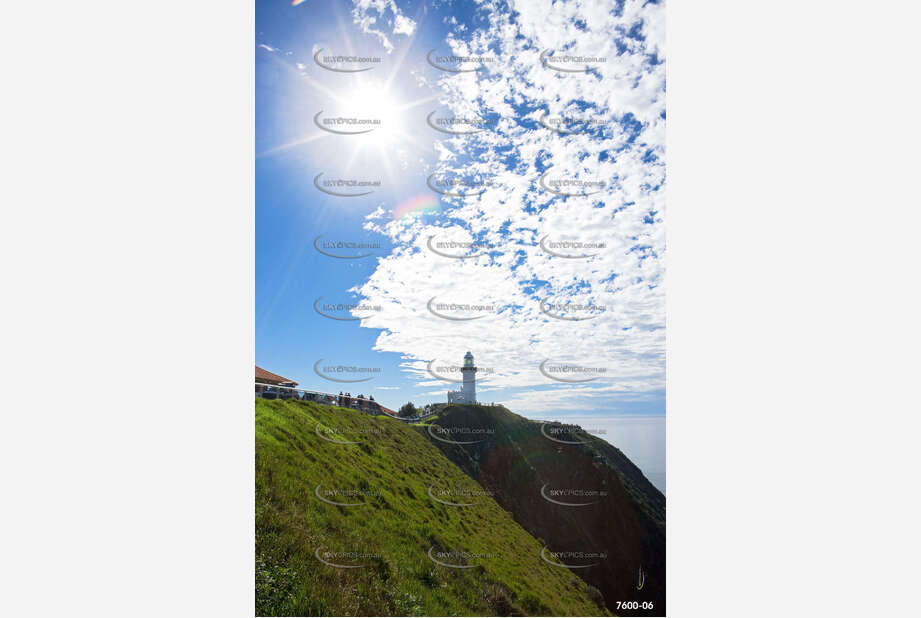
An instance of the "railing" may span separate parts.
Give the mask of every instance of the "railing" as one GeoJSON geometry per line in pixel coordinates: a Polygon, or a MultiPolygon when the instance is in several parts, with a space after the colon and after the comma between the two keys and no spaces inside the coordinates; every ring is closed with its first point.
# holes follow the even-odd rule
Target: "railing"
{"type": "MultiPolygon", "coordinates": [[[[261,383],[255,383],[255,396],[270,399],[292,399],[304,401],[312,401],[323,404],[350,408],[370,413],[377,413],[406,422],[417,422],[428,418],[438,413],[436,409],[418,416],[410,417],[402,417],[386,413],[377,401],[362,397],[342,395],[283,386],[261,383]]],[[[491,403],[482,405],[494,406],[499,404],[491,403]]]]}
{"type": "Polygon", "coordinates": [[[255,396],[267,399],[291,399],[305,401],[312,401],[323,404],[347,407],[371,413],[378,413],[390,416],[384,412],[379,403],[368,398],[336,394],[262,383],[255,383],[255,396]]]}
{"type": "Polygon", "coordinates": [[[432,416],[436,414],[436,411],[433,411],[419,416],[409,417],[392,417],[407,422],[417,422],[423,420],[432,416]]]}

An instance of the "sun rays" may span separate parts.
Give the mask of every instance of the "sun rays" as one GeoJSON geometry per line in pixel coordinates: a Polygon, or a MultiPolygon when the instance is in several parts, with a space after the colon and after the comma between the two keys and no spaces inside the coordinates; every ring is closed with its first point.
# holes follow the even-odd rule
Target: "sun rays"
{"type": "MultiPolygon", "coordinates": [[[[307,65],[286,59],[292,56],[271,53],[272,60],[283,66],[294,88],[303,88],[303,94],[295,103],[299,108],[286,113],[298,115],[297,126],[290,131],[297,137],[257,153],[257,158],[295,154],[303,147],[326,153],[325,162],[342,173],[371,172],[379,170],[390,185],[399,180],[396,167],[402,154],[402,161],[415,159],[432,151],[432,138],[426,129],[424,109],[420,110],[420,106],[437,102],[439,97],[434,93],[413,97],[409,96],[414,89],[399,78],[409,55],[411,38],[396,52],[390,72],[383,76],[374,75],[375,71],[348,74],[333,72],[317,75],[317,64],[312,57],[307,65]],[[314,111],[302,114],[300,108],[314,111]]],[[[344,51],[354,55],[354,43],[346,37],[342,40],[344,51]]]]}

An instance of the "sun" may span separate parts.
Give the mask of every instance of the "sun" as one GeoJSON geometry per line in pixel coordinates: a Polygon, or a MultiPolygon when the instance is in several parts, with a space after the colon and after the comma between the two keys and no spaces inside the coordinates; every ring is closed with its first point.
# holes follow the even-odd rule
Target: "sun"
{"type": "Polygon", "coordinates": [[[425,111],[439,100],[435,93],[420,91],[419,85],[401,74],[400,69],[407,56],[408,49],[396,59],[390,72],[379,75],[357,74],[345,76],[318,70],[313,74],[281,58],[272,58],[285,68],[299,94],[294,104],[297,108],[293,138],[258,153],[257,158],[323,151],[320,164],[330,169],[375,173],[381,175],[390,187],[398,184],[406,175],[400,172],[432,149],[432,137],[425,121],[425,111]]]}
{"type": "Polygon", "coordinates": [[[405,138],[407,131],[406,114],[407,106],[387,89],[375,84],[358,84],[349,89],[340,100],[341,108],[334,113],[338,116],[343,117],[354,124],[344,126],[347,131],[355,131],[356,146],[359,148],[374,147],[382,148],[395,146],[405,138]]]}
{"type": "Polygon", "coordinates": [[[381,80],[362,79],[331,95],[322,109],[322,117],[335,121],[331,127],[320,126],[324,141],[334,140],[335,148],[330,159],[343,162],[343,169],[359,169],[367,171],[369,165],[381,172],[389,186],[399,181],[400,169],[404,169],[408,161],[432,147],[424,138],[425,125],[418,111],[421,105],[431,102],[432,98],[425,98],[409,101],[400,96],[392,80],[381,80]],[[327,129],[334,128],[338,133],[327,129]]]}

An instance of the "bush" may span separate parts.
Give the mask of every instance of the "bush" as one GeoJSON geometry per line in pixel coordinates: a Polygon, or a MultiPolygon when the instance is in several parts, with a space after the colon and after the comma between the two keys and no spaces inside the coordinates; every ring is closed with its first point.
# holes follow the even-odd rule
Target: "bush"
{"type": "Polygon", "coordinates": [[[522,616],[523,612],[513,601],[508,592],[500,586],[493,584],[488,584],[484,591],[484,599],[487,605],[494,614],[498,616],[522,616]]]}

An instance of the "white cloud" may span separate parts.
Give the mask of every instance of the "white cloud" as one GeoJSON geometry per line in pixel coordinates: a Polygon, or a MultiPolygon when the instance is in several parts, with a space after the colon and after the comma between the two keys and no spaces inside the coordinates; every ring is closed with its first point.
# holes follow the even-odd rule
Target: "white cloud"
{"type": "Polygon", "coordinates": [[[396,34],[402,34],[407,36],[411,36],[415,30],[416,24],[413,20],[401,15],[395,15],[393,33],[396,34]]]}
{"type": "Polygon", "coordinates": [[[395,0],[353,0],[353,7],[352,12],[353,22],[359,26],[364,33],[375,35],[388,53],[393,52],[394,46],[386,31],[378,26],[379,20],[386,23],[388,11],[390,15],[390,34],[395,35],[411,36],[416,28],[416,22],[402,14],[395,0]]]}
{"type": "Polygon", "coordinates": [[[478,377],[480,400],[491,401],[489,394],[504,388],[505,403],[518,410],[595,409],[617,398],[644,399],[663,390],[665,377],[664,229],[664,134],[665,84],[663,7],[628,1],[621,16],[612,15],[607,4],[588,1],[566,2],[514,1],[515,19],[486,2],[488,28],[448,38],[447,44],[455,54],[493,56],[498,60],[484,72],[445,75],[438,84],[452,113],[500,117],[497,129],[437,142],[438,173],[478,174],[496,183],[477,198],[444,198],[452,207],[442,228],[415,220],[391,222],[382,206],[366,220],[365,228],[387,234],[398,246],[357,291],[365,301],[383,307],[360,325],[381,330],[374,349],[403,354],[403,367],[420,385],[441,393],[454,385],[434,379],[425,369],[430,359],[456,363],[466,349],[474,352],[478,365],[493,370],[478,377]],[[589,197],[558,197],[542,189],[536,181],[546,170],[578,180],[604,179],[605,190],[589,197]],[[604,378],[584,384],[562,384],[548,380],[538,369],[543,359],[605,368],[604,378]],[[467,322],[443,320],[425,308],[432,297],[455,303],[494,304],[498,309],[485,317],[467,322]],[[437,256],[426,247],[430,236],[462,242],[486,241],[497,253],[461,260],[437,256]],[[607,58],[590,73],[560,73],[542,66],[539,54],[545,51],[607,58]],[[545,254],[538,242],[545,238],[603,242],[606,246],[588,259],[568,259],[545,254]],[[604,305],[606,312],[593,320],[559,321],[541,312],[541,299],[558,303],[604,305]],[[536,124],[545,113],[602,122],[593,134],[561,135],[536,124]],[[521,127],[515,116],[524,115],[530,124],[521,127]],[[627,36],[638,31],[646,40],[627,36]]]}

